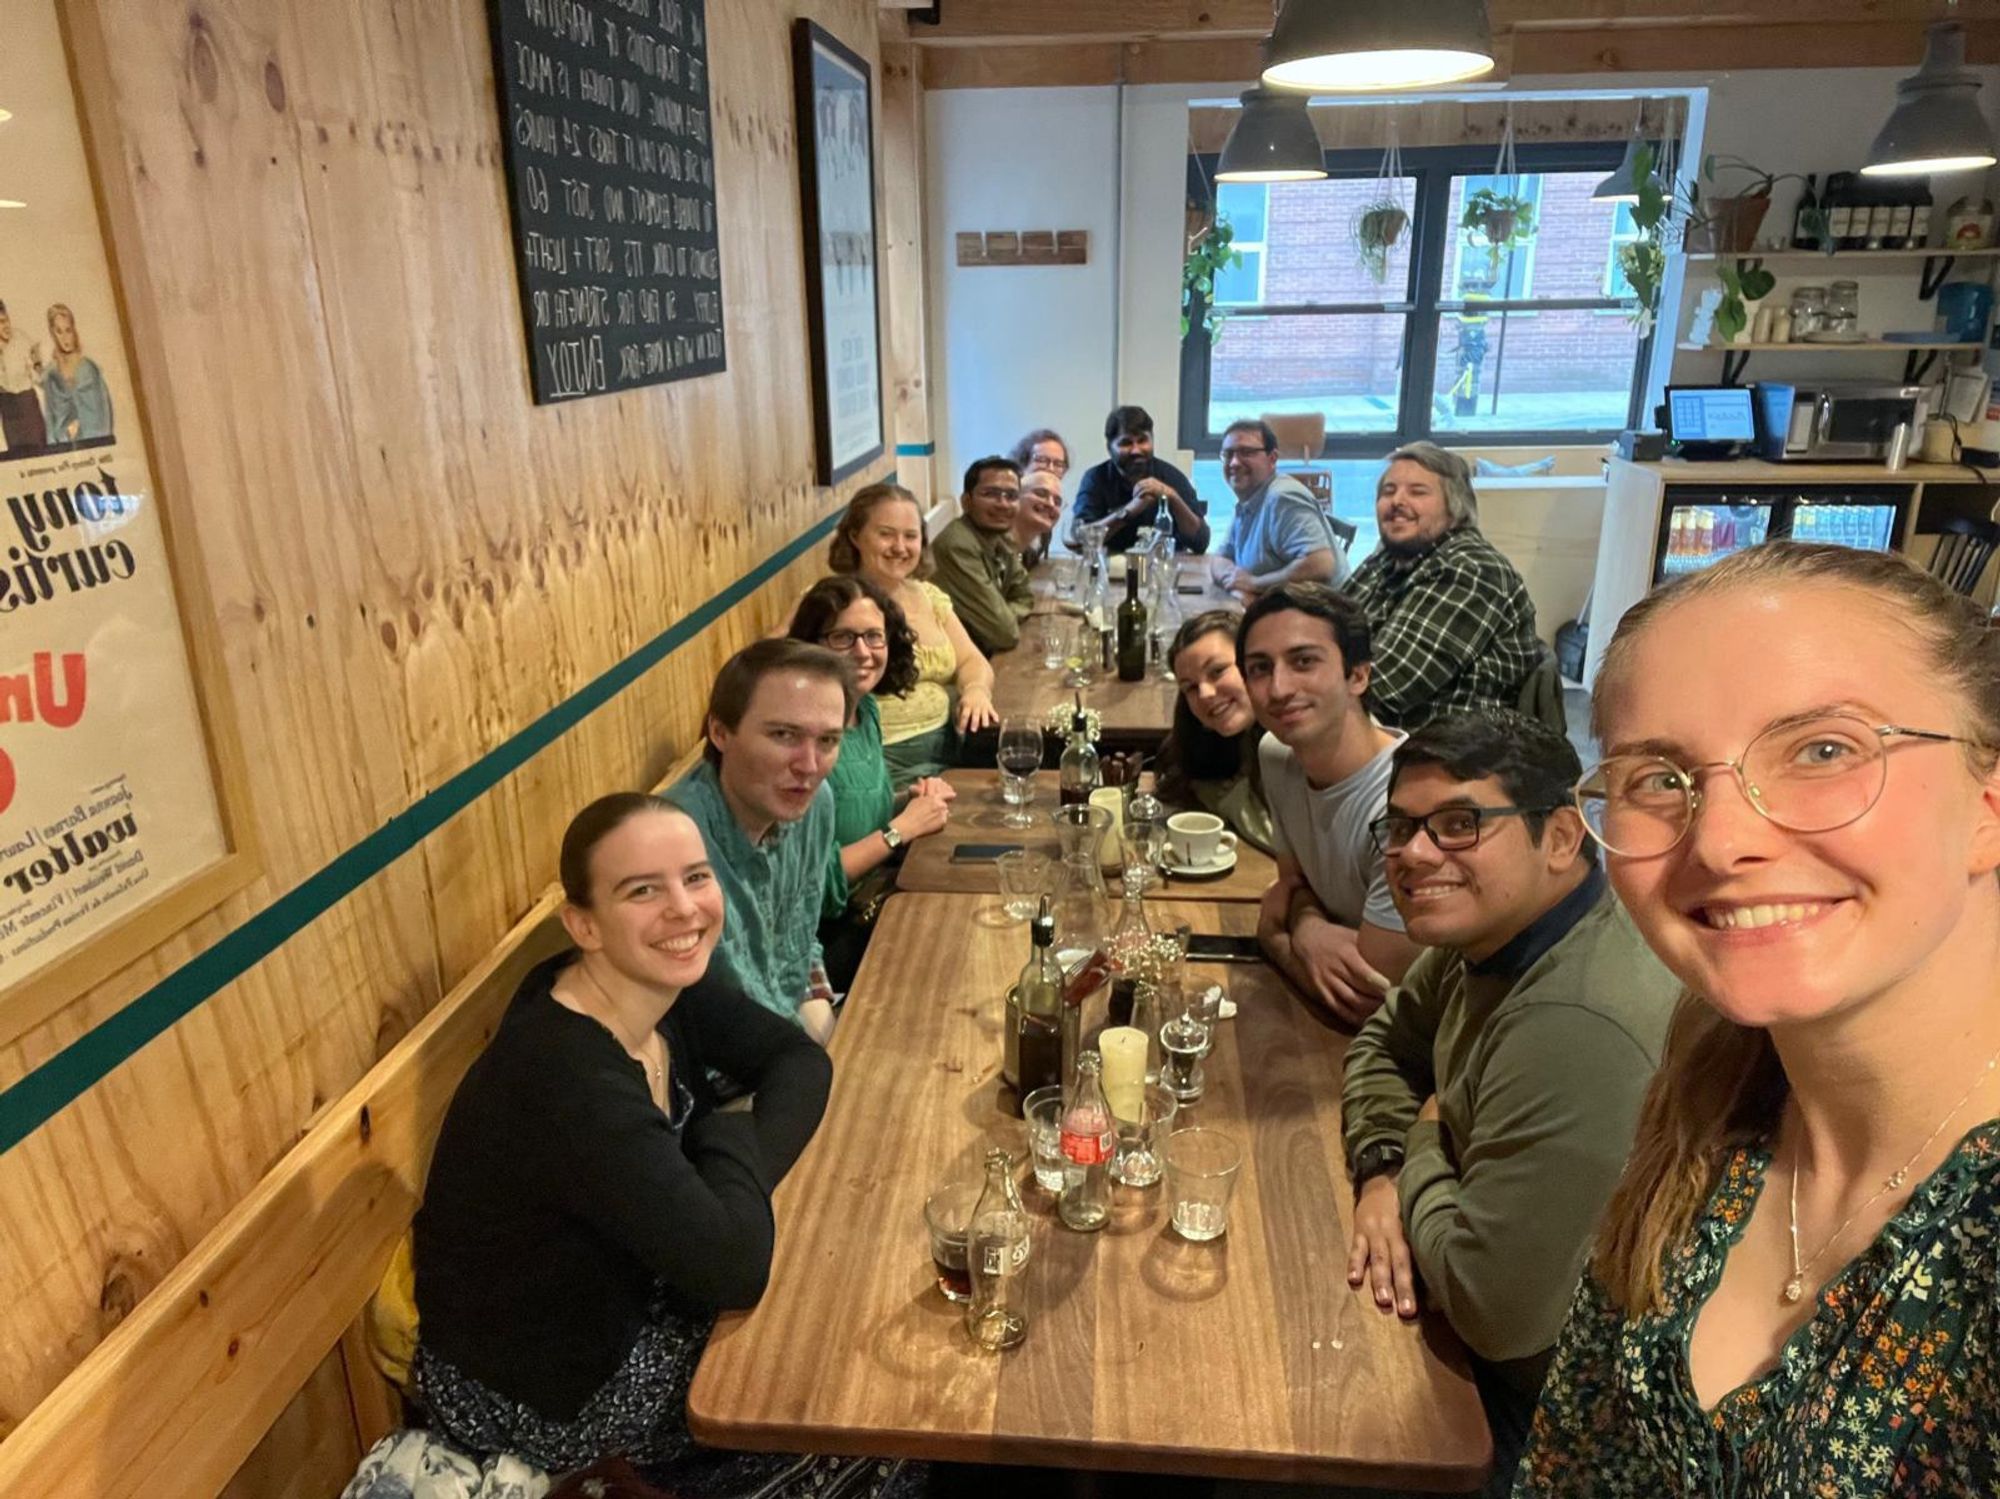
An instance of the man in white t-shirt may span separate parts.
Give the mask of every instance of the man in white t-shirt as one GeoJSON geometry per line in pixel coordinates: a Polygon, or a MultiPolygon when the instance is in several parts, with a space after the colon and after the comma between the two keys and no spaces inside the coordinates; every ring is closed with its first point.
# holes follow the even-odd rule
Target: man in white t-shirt
{"type": "Polygon", "coordinates": [[[1257,717],[1269,735],[1260,746],[1265,797],[1272,815],[1279,877],[1260,905],[1259,939],[1275,965],[1298,989],[1356,1025],[1374,1011],[1420,950],[1406,936],[1368,826],[1384,812],[1393,751],[1405,736],[1377,725],[1362,704],[1372,669],[1367,619],[1356,602],[1321,583],[1290,583],[1265,593],[1246,611],[1237,637],[1238,664],[1257,717]]]}

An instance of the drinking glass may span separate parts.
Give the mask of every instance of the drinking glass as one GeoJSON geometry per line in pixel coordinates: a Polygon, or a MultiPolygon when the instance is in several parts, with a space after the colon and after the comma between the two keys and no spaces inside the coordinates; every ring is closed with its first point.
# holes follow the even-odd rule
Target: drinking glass
{"type": "Polygon", "coordinates": [[[1033,817],[1028,809],[1033,797],[1033,776],[1042,764],[1044,750],[1042,731],[1038,722],[1028,717],[1008,717],[1002,722],[997,741],[996,760],[1000,772],[1003,798],[1009,810],[1003,818],[1004,825],[1017,830],[1033,826],[1033,817]]]}
{"type": "Polygon", "coordinates": [[[1066,663],[1070,649],[1067,637],[1069,628],[1073,627],[1073,621],[1070,617],[1058,614],[1045,614],[1036,617],[1035,632],[1046,670],[1060,670],[1066,663]]]}
{"type": "Polygon", "coordinates": [[[1143,1090],[1143,1117],[1136,1121],[1116,1117],[1117,1144],[1111,1171],[1113,1178],[1121,1184],[1137,1188],[1149,1187],[1157,1183],[1162,1175],[1164,1149],[1179,1105],[1171,1090],[1155,1083],[1143,1090]]]}
{"type": "Polygon", "coordinates": [[[971,1215],[985,1186],[981,1177],[959,1179],[938,1186],[925,1201],[924,1212],[937,1288],[948,1301],[962,1304],[972,1299],[967,1257],[967,1236],[971,1215]]]}
{"type": "Polygon", "coordinates": [[[1078,603],[1078,588],[1081,577],[1081,559],[1074,555],[1062,555],[1053,559],[1054,575],[1057,594],[1062,599],[1071,603],[1078,603]]]}
{"type": "Polygon", "coordinates": [[[1002,853],[995,862],[1006,915],[1014,921],[1028,920],[1038,912],[1042,896],[1052,893],[1052,876],[1056,862],[1051,854],[1041,850],[1017,849],[1002,853]]]}
{"type": "Polygon", "coordinates": [[[1060,1193],[1064,1182],[1064,1158],[1061,1147],[1061,1121],[1063,1112],[1062,1087],[1057,1085],[1034,1090],[1023,1099],[1023,1114],[1026,1124],[1036,1185],[1053,1196],[1060,1193]]]}
{"type": "Polygon", "coordinates": [[[1192,1127],[1169,1135],[1165,1149],[1165,1173],[1171,1205],[1171,1224],[1182,1237],[1195,1242],[1211,1241],[1227,1232],[1229,1204],[1241,1162],[1241,1149],[1233,1139],[1217,1130],[1192,1127]]]}

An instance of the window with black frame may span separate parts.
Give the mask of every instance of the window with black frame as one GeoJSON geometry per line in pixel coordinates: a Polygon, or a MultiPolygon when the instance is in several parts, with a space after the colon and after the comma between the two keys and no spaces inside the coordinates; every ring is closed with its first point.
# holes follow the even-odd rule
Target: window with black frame
{"type": "Polygon", "coordinates": [[[1371,270],[1357,248],[1361,215],[1385,193],[1376,155],[1330,152],[1325,182],[1213,185],[1214,157],[1189,158],[1189,191],[1200,202],[1213,190],[1218,213],[1229,218],[1243,262],[1217,277],[1215,299],[1225,316],[1213,338],[1196,318],[1184,343],[1180,446],[1214,455],[1229,421],[1276,412],[1324,413],[1327,457],[1376,455],[1399,443],[1427,437],[1457,446],[1600,441],[1630,424],[1642,392],[1645,354],[1615,253],[1635,232],[1628,209],[1590,196],[1623,155],[1623,143],[1520,146],[1518,178],[1494,177],[1491,147],[1405,149],[1395,194],[1411,211],[1408,229],[1371,270]]]}

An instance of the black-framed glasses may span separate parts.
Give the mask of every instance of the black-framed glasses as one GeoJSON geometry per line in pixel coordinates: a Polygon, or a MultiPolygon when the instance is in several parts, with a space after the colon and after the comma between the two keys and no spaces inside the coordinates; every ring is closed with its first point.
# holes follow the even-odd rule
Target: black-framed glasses
{"type": "Polygon", "coordinates": [[[1222,461],[1227,462],[1230,457],[1263,455],[1272,451],[1270,447],[1261,444],[1257,445],[1241,444],[1232,446],[1225,446],[1220,451],[1222,461]]]}
{"type": "Polygon", "coordinates": [[[1419,831],[1424,832],[1441,852],[1458,852],[1477,846],[1482,839],[1484,827],[1488,821],[1506,817],[1544,816],[1557,809],[1552,807],[1519,807],[1449,806],[1420,816],[1392,813],[1379,817],[1368,825],[1375,849],[1386,855],[1400,854],[1413,843],[1419,831]]]}
{"type": "Polygon", "coordinates": [[[1821,714],[1780,721],[1759,733],[1736,759],[1683,767],[1661,755],[1633,754],[1612,756],[1591,770],[1579,783],[1574,799],[1592,836],[1608,851],[1623,857],[1648,858],[1666,854],[1686,837],[1705,798],[1699,781],[1705,771],[1728,769],[1749,806],[1774,825],[1799,833],[1829,832],[1852,824],[1872,809],[1886,788],[1888,739],[1981,746],[1960,736],[1896,725],[1877,725],[1850,714],[1821,714]]]}
{"type": "Polygon", "coordinates": [[[860,631],[833,629],[822,636],[822,644],[837,652],[849,652],[858,642],[872,649],[881,649],[886,646],[887,638],[885,631],[879,629],[860,631]]]}

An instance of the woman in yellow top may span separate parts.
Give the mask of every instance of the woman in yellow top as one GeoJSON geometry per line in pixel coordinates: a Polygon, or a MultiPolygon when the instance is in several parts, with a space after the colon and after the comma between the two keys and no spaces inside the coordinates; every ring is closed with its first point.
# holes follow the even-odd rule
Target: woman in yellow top
{"type": "Polygon", "coordinates": [[[889,595],[900,606],[917,640],[918,683],[900,696],[879,698],[884,755],[897,791],[921,777],[940,774],[951,758],[953,728],[966,735],[998,723],[992,700],[993,670],[956,616],[947,594],[918,576],[928,570],[927,542],[920,510],[911,492],[894,483],[878,483],[859,490],[836,528],[829,550],[829,569],[838,574],[857,574],[889,595]],[[953,687],[959,696],[955,712],[952,703],[953,687]]]}

